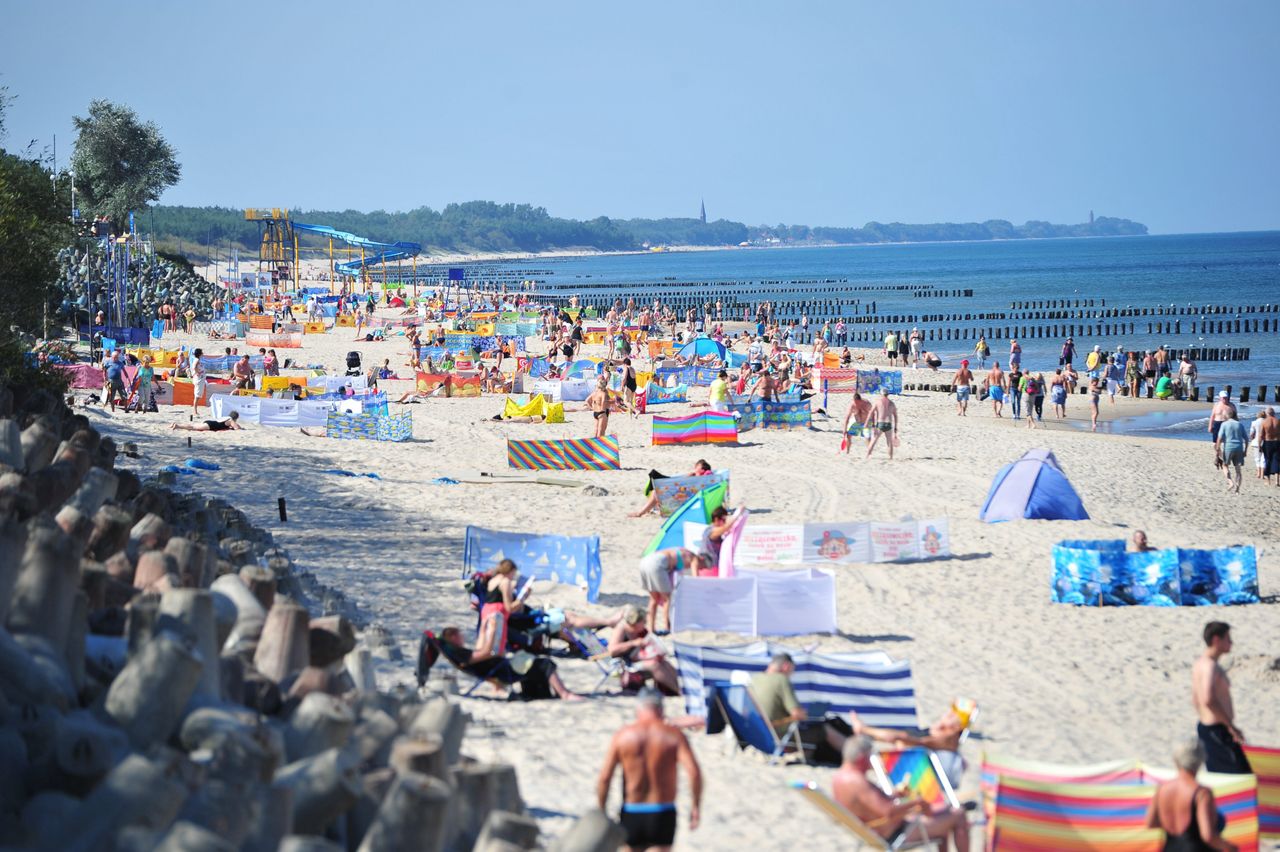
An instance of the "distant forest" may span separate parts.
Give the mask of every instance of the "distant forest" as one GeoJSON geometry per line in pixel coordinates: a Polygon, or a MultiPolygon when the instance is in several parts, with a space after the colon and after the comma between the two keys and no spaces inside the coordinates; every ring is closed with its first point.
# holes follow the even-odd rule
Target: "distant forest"
{"type": "MultiPolygon", "coordinates": [[[[977,223],[908,224],[871,222],[860,228],[814,227],[797,225],[751,226],[723,219],[704,223],[695,218],[574,220],[550,216],[543,207],[476,201],[449,205],[439,212],[423,206],[405,213],[291,210],[293,221],[325,225],[378,241],[417,241],[427,250],[455,252],[533,252],[576,249],[610,251],[643,249],[647,246],[736,245],[741,243],[803,245],[1014,239],[1029,238],[1140,235],[1148,233],[1145,225],[1124,219],[1100,217],[1091,223],[1059,225],[1033,220],[1019,226],[1000,219],[977,223]]],[[[224,255],[229,245],[256,252],[258,225],[245,220],[242,209],[157,205],[139,217],[139,228],[152,233],[161,247],[200,261],[212,250],[224,255]]]]}

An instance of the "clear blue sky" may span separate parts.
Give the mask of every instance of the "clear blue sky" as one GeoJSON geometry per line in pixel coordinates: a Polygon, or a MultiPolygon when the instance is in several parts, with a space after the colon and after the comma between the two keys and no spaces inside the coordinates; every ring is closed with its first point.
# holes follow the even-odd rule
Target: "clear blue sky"
{"type": "Polygon", "coordinates": [[[8,149],[57,136],[61,161],[71,152],[72,120],[94,97],[121,101],[158,124],[179,152],[184,178],[162,198],[166,203],[400,210],[477,199],[534,203],[569,218],[695,215],[704,196],[709,216],[748,222],[859,225],[868,221],[1085,220],[1089,211],[1143,220],[1157,233],[1280,228],[1280,2],[780,2],[776,3],[458,2],[138,2],[24,2],[8,4],[0,34],[0,81],[18,98],[9,111],[8,149]]]}

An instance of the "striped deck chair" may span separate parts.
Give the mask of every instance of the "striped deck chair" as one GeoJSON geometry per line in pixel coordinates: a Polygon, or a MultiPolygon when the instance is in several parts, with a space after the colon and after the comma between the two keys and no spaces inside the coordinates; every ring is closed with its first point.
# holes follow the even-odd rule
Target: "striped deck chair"
{"type": "Polygon", "coordinates": [[[876,850],[902,850],[918,848],[934,848],[935,842],[928,837],[920,823],[913,820],[908,822],[906,830],[891,841],[877,833],[870,824],[864,822],[821,790],[812,782],[798,782],[791,782],[790,786],[839,825],[845,828],[853,837],[857,844],[855,849],[870,848],[876,850]]]}
{"type": "Polygon", "coordinates": [[[1280,748],[1270,748],[1245,744],[1243,748],[1257,779],[1258,785],[1259,832],[1261,837],[1273,841],[1280,841],[1280,748]]]}
{"type": "Polygon", "coordinates": [[[808,763],[805,753],[807,746],[799,739],[799,722],[792,722],[783,734],[779,735],[760,707],[757,701],[745,685],[722,681],[708,683],[708,688],[712,692],[710,704],[714,706],[729,726],[740,750],[751,747],[768,755],[770,764],[776,764],[788,752],[799,754],[804,762],[808,763]]]}
{"type": "Polygon", "coordinates": [[[879,785],[886,794],[891,795],[900,785],[904,785],[913,796],[922,799],[935,809],[942,807],[960,808],[960,802],[935,751],[925,748],[917,747],[908,749],[882,751],[871,755],[871,763],[879,785]]]}

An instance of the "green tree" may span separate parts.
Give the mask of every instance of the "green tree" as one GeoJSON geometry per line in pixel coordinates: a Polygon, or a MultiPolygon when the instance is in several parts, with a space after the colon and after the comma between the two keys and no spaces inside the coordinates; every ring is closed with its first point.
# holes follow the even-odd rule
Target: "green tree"
{"type": "Polygon", "coordinates": [[[15,325],[24,332],[37,332],[41,330],[46,308],[54,297],[57,276],[56,255],[59,248],[71,239],[71,230],[65,214],[69,209],[69,197],[64,204],[61,199],[69,195],[69,182],[64,175],[58,181],[39,161],[0,151],[0,294],[0,337],[15,325]]]}
{"type": "Polygon", "coordinates": [[[104,100],[96,100],[90,103],[88,118],[74,117],[73,121],[78,132],[71,164],[77,190],[81,195],[83,209],[94,215],[105,215],[119,228],[123,228],[129,211],[141,211],[167,188],[179,180],[180,168],[172,147],[166,142],[154,122],[142,122],[130,108],[104,100]]]}

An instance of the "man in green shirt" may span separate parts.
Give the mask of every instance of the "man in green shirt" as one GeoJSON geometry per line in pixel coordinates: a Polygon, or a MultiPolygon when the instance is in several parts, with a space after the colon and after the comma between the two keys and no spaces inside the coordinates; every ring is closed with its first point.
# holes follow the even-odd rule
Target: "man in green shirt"
{"type": "Polygon", "coordinates": [[[844,743],[852,731],[845,722],[833,718],[809,720],[807,711],[798,700],[790,678],[796,666],[791,656],[783,651],[773,656],[765,672],[752,676],[749,689],[767,720],[771,723],[779,737],[783,736],[793,721],[800,721],[799,735],[803,744],[813,747],[813,762],[832,765],[839,764],[844,743]]]}

